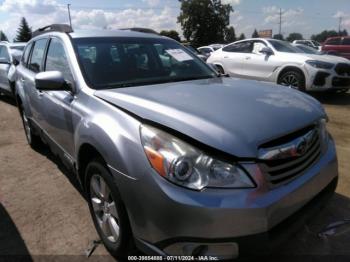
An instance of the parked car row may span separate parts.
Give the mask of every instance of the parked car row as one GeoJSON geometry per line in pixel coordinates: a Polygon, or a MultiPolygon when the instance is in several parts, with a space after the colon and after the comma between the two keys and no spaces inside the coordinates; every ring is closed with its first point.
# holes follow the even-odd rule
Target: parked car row
{"type": "Polygon", "coordinates": [[[293,45],[285,41],[271,39],[257,38],[238,41],[228,45],[212,53],[207,60],[207,62],[215,65],[221,73],[235,77],[266,81],[288,86],[304,91],[320,91],[331,90],[339,92],[347,92],[350,88],[350,60],[338,56],[322,54],[307,48],[307,46],[297,45],[293,45]]]}
{"type": "MultiPolygon", "coordinates": [[[[327,116],[321,104],[306,94],[287,87],[277,87],[273,84],[223,77],[187,48],[166,37],[127,30],[74,32],[68,25],[51,25],[35,31],[32,38],[27,44],[16,70],[14,92],[28,143],[32,148],[48,145],[76,176],[86,197],[95,227],[104,245],[111,254],[122,261],[135,253],[135,247],[148,254],[164,256],[215,256],[218,260],[231,259],[261,251],[266,252],[273,235],[280,240],[294,228],[290,223],[300,224],[299,220],[334,193],[338,177],[335,145],[326,128],[327,116]]],[[[235,43],[213,52],[209,61],[219,64],[224,72],[249,78],[253,75],[288,85],[311,87],[310,79],[304,79],[302,73],[306,70],[315,74],[321,69],[330,70],[330,62],[295,53],[295,48],[275,40],[252,39],[235,43]],[[246,66],[247,60],[255,60],[255,67],[246,66]],[[277,68],[287,60],[291,67],[277,68]]]]}

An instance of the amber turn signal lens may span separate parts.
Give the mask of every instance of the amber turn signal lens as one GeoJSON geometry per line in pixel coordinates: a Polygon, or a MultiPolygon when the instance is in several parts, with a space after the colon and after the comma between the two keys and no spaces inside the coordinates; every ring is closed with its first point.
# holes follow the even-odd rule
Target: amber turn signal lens
{"type": "Polygon", "coordinates": [[[164,158],[162,155],[151,148],[146,146],[145,148],[145,152],[147,156],[147,157],[150,162],[152,166],[161,176],[165,177],[166,175],[164,164],[164,158]]]}

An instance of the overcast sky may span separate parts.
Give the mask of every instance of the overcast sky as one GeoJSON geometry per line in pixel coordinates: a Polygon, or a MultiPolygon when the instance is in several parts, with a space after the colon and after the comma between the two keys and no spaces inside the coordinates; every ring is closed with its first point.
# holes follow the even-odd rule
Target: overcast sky
{"type": "MultiPolygon", "coordinates": [[[[180,3],[176,0],[129,0],[125,1],[117,0],[73,0],[69,1],[61,0],[0,0],[0,29],[6,33],[10,40],[14,38],[21,16],[26,17],[33,30],[39,27],[54,23],[68,23],[67,6],[70,2],[73,27],[77,29],[102,28],[146,27],[159,31],[163,29],[174,29],[181,31],[180,27],[177,23],[177,17],[180,11],[180,3]]],[[[255,27],[259,30],[268,29],[274,29],[274,34],[278,33],[279,7],[283,12],[283,19],[282,32],[286,35],[292,32],[300,32],[306,37],[325,29],[338,29],[339,16],[343,17],[342,28],[350,31],[350,0],[344,0],[250,0],[222,0],[222,2],[231,3],[235,10],[230,19],[238,34],[243,32],[250,37],[255,27]]]]}

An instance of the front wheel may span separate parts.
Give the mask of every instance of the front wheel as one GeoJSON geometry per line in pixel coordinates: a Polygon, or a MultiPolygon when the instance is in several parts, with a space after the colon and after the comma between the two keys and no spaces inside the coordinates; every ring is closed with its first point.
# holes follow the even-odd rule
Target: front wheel
{"type": "Polygon", "coordinates": [[[304,77],[302,73],[298,71],[291,70],[284,73],[280,76],[278,80],[278,84],[291,87],[301,91],[305,91],[305,81],[304,77]]]}
{"type": "Polygon", "coordinates": [[[121,198],[120,194],[110,173],[101,159],[96,159],[89,163],[86,169],[86,180],[85,184],[87,193],[90,212],[96,229],[103,243],[112,256],[118,259],[124,259],[134,251],[134,247],[132,234],[126,210],[121,198]]]}

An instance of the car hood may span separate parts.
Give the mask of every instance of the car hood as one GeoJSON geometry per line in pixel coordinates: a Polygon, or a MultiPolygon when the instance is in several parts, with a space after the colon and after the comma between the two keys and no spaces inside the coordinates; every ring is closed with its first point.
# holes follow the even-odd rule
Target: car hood
{"type": "Polygon", "coordinates": [[[338,56],[328,55],[316,55],[308,54],[307,56],[311,58],[312,60],[316,60],[325,62],[336,63],[350,63],[349,60],[338,56]]]}
{"type": "Polygon", "coordinates": [[[206,145],[237,157],[256,158],[259,145],[304,127],[314,122],[325,114],[321,105],[313,98],[298,91],[289,88],[261,82],[228,78],[217,78],[213,79],[189,81],[105,90],[100,90],[93,93],[98,97],[143,119],[154,122],[181,133],[206,145]]]}

